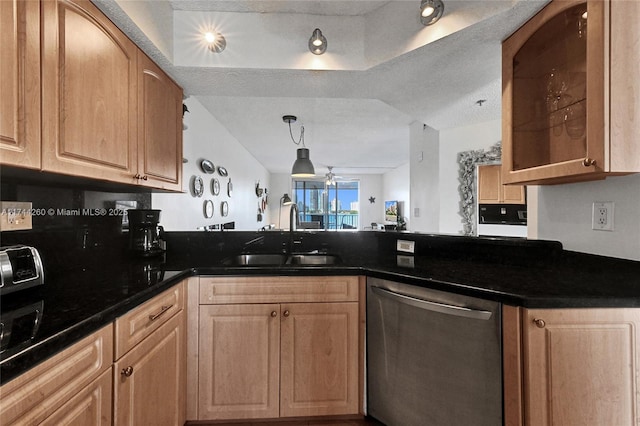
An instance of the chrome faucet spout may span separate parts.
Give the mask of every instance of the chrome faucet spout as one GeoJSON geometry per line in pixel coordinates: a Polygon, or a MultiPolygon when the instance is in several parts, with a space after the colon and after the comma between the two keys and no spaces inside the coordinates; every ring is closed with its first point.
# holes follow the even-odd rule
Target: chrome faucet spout
{"type": "Polygon", "coordinates": [[[296,231],[299,224],[299,216],[298,207],[296,204],[292,204],[291,206],[289,218],[289,225],[290,232],[296,231]],[[294,214],[295,211],[295,216],[294,214]]]}

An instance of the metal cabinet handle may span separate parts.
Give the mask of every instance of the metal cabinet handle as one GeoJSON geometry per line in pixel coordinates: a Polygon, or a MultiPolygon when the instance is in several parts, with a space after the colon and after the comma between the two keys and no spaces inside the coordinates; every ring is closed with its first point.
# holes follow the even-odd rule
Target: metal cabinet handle
{"type": "Polygon", "coordinates": [[[589,158],[585,158],[582,163],[583,165],[583,166],[587,167],[596,165],[596,160],[594,159],[589,158]]]}
{"type": "Polygon", "coordinates": [[[546,322],[542,319],[538,318],[534,318],[536,319],[533,319],[533,323],[539,328],[543,328],[546,326],[546,322]]]}
{"type": "Polygon", "coordinates": [[[277,316],[277,312],[276,311],[272,311],[270,315],[272,316],[270,317],[275,317],[277,316]]]}
{"type": "Polygon", "coordinates": [[[371,288],[374,293],[414,307],[431,311],[457,316],[475,319],[484,320],[490,319],[492,315],[492,311],[476,310],[458,306],[445,304],[441,303],[417,298],[387,290],[379,287],[372,286],[371,288]]]}
{"type": "Polygon", "coordinates": [[[145,181],[149,180],[148,179],[148,176],[147,175],[143,175],[141,178],[145,181]]]}
{"type": "Polygon", "coordinates": [[[172,304],[170,305],[162,306],[161,309],[161,311],[156,314],[149,315],[149,320],[153,321],[155,320],[164,314],[171,308],[175,305],[172,304]]]}
{"type": "Polygon", "coordinates": [[[124,377],[129,377],[133,374],[133,370],[134,371],[132,366],[127,366],[121,370],[121,375],[126,376],[124,377]]]}
{"type": "Polygon", "coordinates": [[[289,317],[290,316],[290,312],[287,310],[286,309],[283,313],[284,318],[285,317],[289,317]]]}

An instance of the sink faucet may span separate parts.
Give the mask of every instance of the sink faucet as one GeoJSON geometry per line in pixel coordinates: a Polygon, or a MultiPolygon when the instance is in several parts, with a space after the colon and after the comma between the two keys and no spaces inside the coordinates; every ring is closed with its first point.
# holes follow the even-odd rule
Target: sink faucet
{"type": "MultiPolygon", "coordinates": [[[[298,207],[296,204],[292,204],[290,209],[289,222],[289,241],[287,251],[289,254],[292,253],[294,243],[296,243],[294,240],[294,233],[297,229],[298,224],[299,220],[298,207]]],[[[300,244],[299,240],[297,243],[300,244]]]]}
{"type": "Polygon", "coordinates": [[[289,221],[290,229],[290,233],[291,233],[296,230],[299,223],[299,219],[298,208],[296,204],[292,204],[290,210],[289,221]],[[295,212],[295,216],[294,215],[294,210],[295,212]],[[295,220],[294,222],[294,216],[295,220]]]}

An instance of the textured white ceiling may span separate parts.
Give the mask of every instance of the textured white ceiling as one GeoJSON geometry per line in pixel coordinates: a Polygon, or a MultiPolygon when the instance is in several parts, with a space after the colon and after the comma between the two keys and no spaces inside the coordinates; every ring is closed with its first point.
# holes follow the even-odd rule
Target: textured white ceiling
{"type": "MultiPolygon", "coordinates": [[[[299,135],[299,125],[304,124],[306,131],[305,141],[318,173],[324,173],[327,165],[335,166],[340,173],[381,173],[409,161],[409,123],[418,121],[439,130],[501,118],[501,41],[539,10],[548,0],[483,1],[445,0],[445,18],[426,30],[412,22],[400,32],[404,41],[392,39],[393,44],[402,45],[386,58],[381,54],[372,67],[356,70],[318,70],[237,67],[177,66],[149,44],[145,34],[133,24],[136,18],[125,15],[113,2],[123,3],[131,0],[94,0],[118,24],[184,87],[186,95],[195,96],[270,172],[288,172],[295,157],[295,146],[290,139],[287,126],[281,119],[282,115],[291,114],[300,117],[294,126],[294,136],[299,135]],[[465,18],[452,34],[438,34],[450,21],[445,21],[448,12],[465,18]],[[415,38],[427,36],[432,42],[422,45],[409,37],[413,30],[415,38]],[[479,99],[487,100],[481,107],[474,103],[479,99]],[[486,11],[492,7],[498,12],[492,15],[486,11]]],[[[242,1],[173,0],[169,3],[175,10],[205,13],[217,12],[318,14],[327,19],[349,16],[363,16],[366,22],[396,22],[407,10],[407,0],[393,2],[324,0],[318,1],[242,1]]]]}

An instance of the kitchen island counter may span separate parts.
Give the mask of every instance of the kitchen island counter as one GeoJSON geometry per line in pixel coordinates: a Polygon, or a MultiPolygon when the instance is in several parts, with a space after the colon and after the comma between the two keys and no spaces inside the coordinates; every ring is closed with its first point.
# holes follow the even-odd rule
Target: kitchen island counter
{"type": "MultiPolygon", "coordinates": [[[[162,259],[132,259],[121,253],[113,253],[109,256],[85,256],[81,267],[75,269],[47,267],[46,285],[2,297],[1,316],[5,324],[17,309],[40,304],[42,316],[33,336],[21,340],[16,332],[3,346],[0,358],[0,381],[6,382],[186,278],[199,275],[261,275],[265,276],[330,275],[361,275],[408,283],[529,308],[640,307],[640,262],[616,259],[564,251],[558,243],[509,239],[482,239],[368,232],[364,233],[300,234],[309,241],[297,248],[303,251],[314,247],[339,255],[342,261],[335,265],[318,266],[276,265],[248,266],[228,266],[223,260],[242,251],[244,242],[255,239],[255,232],[235,232],[224,234],[169,233],[169,247],[174,246],[162,259]],[[399,237],[416,242],[416,255],[395,251],[395,242],[399,237]],[[348,244],[357,245],[358,251],[348,244]]],[[[258,252],[279,251],[289,235],[278,233],[268,237],[264,246],[250,248],[258,252]]]]}

